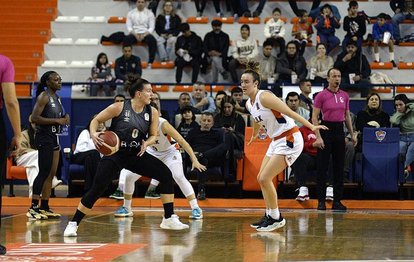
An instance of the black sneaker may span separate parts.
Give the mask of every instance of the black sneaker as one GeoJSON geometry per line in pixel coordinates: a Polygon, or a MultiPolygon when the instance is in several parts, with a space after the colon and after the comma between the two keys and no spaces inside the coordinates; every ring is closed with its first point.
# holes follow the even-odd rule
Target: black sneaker
{"type": "Polygon", "coordinates": [[[249,225],[253,228],[256,228],[257,229],[260,225],[266,221],[267,221],[268,217],[266,214],[260,219],[260,220],[254,223],[253,223],[249,225]]]}
{"type": "Polygon", "coordinates": [[[205,200],[206,198],[205,190],[203,189],[202,189],[198,192],[197,199],[200,200],[205,200]]]}
{"type": "Polygon", "coordinates": [[[326,210],[326,207],[325,202],[319,201],[321,202],[318,202],[317,210],[326,210]]]}
{"type": "Polygon", "coordinates": [[[332,210],[339,211],[346,211],[347,209],[347,207],[343,205],[340,201],[334,201],[334,202],[332,206],[332,210]]]}
{"type": "Polygon", "coordinates": [[[275,230],[284,226],[285,226],[286,222],[286,221],[282,216],[280,213],[279,219],[275,219],[270,216],[268,216],[267,220],[257,227],[256,230],[260,232],[267,232],[275,230]]]}
{"type": "Polygon", "coordinates": [[[0,246],[0,255],[5,255],[7,251],[6,248],[7,247],[5,247],[1,245],[0,246]]]}

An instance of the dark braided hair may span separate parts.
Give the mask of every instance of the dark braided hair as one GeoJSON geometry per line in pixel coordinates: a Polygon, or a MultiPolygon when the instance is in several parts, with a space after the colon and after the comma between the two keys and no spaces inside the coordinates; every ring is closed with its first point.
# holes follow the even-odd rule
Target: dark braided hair
{"type": "Polygon", "coordinates": [[[36,92],[36,98],[44,91],[47,86],[47,82],[52,74],[57,74],[57,72],[53,71],[47,71],[41,76],[40,81],[40,82],[37,87],[36,92]]]}

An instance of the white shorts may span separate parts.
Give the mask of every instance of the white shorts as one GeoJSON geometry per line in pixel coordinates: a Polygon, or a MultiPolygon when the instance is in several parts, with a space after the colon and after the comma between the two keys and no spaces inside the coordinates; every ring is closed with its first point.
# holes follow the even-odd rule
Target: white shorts
{"type": "Polygon", "coordinates": [[[285,156],[285,160],[288,166],[291,166],[299,156],[301,153],[303,149],[303,144],[304,144],[302,136],[300,132],[296,132],[292,134],[293,140],[294,141],[288,141],[288,137],[283,137],[275,141],[271,142],[268,149],[266,153],[266,156],[270,157],[274,155],[283,155],[285,156]]]}
{"type": "Polygon", "coordinates": [[[149,149],[148,147],[147,152],[157,158],[161,161],[169,168],[175,163],[183,164],[182,163],[182,157],[180,152],[174,148],[175,149],[164,151],[158,151],[152,150],[150,147],[149,149]]]}

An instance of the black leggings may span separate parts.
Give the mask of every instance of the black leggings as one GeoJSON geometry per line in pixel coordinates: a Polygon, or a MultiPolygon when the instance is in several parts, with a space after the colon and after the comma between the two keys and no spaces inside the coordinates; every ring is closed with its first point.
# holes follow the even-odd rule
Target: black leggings
{"type": "MultiPolygon", "coordinates": [[[[197,12],[199,12],[203,13],[204,10],[206,5],[207,0],[199,0],[194,0],[197,12]],[[200,5],[200,1],[201,1],[201,7],[200,5]]],[[[218,0],[213,0],[214,6],[216,13],[217,13],[221,12],[220,3],[220,1],[218,0]]]]}
{"type": "Polygon", "coordinates": [[[85,169],[85,181],[84,192],[86,192],[91,188],[96,172],[98,164],[101,158],[100,153],[96,150],[91,150],[84,152],[80,152],[74,155],[74,157],[73,162],[80,165],[84,165],[85,169]]]}
{"type": "Polygon", "coordinates": [[[117,178],[121,169],[125,168],[133,172],[146,177],[153,178],[160,182],[159,186],[161,194],[174,194],[174,185],[171,171],[165,164],[155,157],[145,152],[141,157],[137,157],[137,152],[120,151],[111,156],[102,158],[99,163],[97,169],[91,189],[82,197],[81,202],[85,207],[91,209],[96,201],[100,198],[111,183],[113,179],[117,178]]]}
{"type": "Polygon", "coordinates": [[[324,149],[318,149],[317,156],[317,167],[318,173],[317,177],[318,195],[318,201],[325,202],[325,193],[327,178],[328,164],[332,155],[332,167],[333,165],[332,173],[334,196],[334,200],[338,201],[342,199],[343,191],[343,175],[344,169],[345,147],[345,139],[343,122],[327,122],[323,121],[322,124],[327,126],[330,130],[322,130],[320,131],[325,147],[324,149]]]}
{"type": "Polygon", "coordinates": [[[54,153],[57,150],[59,150],[59,146],[57,142],[57,135],[44,135],[41,133],[37,133],[35,139],[36,146],[38,150],[38,156],[39,172],[33,183],[33,195],[40,195],[42,191],[45,180],[47,179],[50,173],[53,161],[54,153]]]}

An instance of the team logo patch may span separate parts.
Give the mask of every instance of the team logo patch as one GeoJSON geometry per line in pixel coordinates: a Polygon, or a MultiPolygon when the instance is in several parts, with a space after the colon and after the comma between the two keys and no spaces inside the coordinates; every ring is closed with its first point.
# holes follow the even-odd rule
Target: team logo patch
{"type": "Polygon", "coordinates": [[[380,130],[379,130],[375,132],[376,138],[378,142],[382,142],[385,139],[386,135],[386,131],[380,130]]]}
{"type": "Polygon", "coordinates": [[[149,121],[149,114],[147,113],[145,113],[144,116],[145,121],[149,121]]]}

